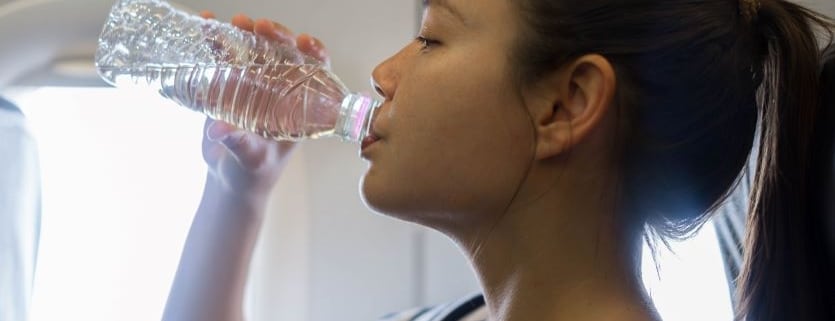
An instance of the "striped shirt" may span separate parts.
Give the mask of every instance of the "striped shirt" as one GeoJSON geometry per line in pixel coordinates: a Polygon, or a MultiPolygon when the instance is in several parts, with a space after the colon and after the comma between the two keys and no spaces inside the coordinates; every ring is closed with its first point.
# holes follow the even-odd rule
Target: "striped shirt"
{"type": "Polygon", "coordinates": [[[463,298],[457,301],[432,307],[426,307],[413,309],[385,316],[379,321],[487,321],[488,315],[483,295],[478,293],[463,298]]]}

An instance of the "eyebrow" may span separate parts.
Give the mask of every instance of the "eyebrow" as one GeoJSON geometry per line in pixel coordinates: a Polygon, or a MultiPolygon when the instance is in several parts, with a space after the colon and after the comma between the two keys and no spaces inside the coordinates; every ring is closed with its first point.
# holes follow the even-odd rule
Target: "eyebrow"
{"type": "Polygon", "coordinates": [[[466,25],[467,21],[458,9],[454,5],[450,4],[448,0],[423,0],[423,4],[424,8],[434,5],[446,10],[448,12],[463,23],[466,25]]]}

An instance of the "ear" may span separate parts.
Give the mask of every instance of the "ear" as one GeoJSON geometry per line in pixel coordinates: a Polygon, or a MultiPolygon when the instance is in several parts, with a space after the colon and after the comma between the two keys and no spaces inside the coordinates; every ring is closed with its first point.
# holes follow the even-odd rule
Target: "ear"
{"type": "Polygon", "coordinates": [[[536,130],[537,139],[535,155],[536,159],[545,159],[568,152],[587,137],[597,127],[601,125],[613,102],[616,88],[616,79],[614,69],[607,59],[599,55],[593,54],[583,56],[556,71],[542,80],[536,87],[535,99],[529,105],[536,130]]]}

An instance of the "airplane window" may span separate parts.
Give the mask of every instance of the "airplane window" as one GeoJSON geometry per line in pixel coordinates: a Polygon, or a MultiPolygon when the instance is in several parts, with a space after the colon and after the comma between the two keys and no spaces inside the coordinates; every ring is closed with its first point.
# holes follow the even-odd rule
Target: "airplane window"
{"type": "Polygon", "coordinates": [[[200,199],[206,170],[200,151],[203,117],[157,97],[105,88],[52,88],[24,89],[12,98],[26,114],[40,151],[42,182],[42,229],[32,302],[32,320],[159,320],[192,216],[200,199]]]}

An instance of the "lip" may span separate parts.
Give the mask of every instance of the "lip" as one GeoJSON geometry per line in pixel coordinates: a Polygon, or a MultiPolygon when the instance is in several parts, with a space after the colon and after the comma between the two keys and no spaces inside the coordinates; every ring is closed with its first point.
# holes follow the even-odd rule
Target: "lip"
{"type": "Polygon", "coordinates": [[[378,136],[373,133],[370,133],[362,140],[361,145],[361,155],[363,158],[367,158],[367,150],[373,145],[379,141],[380,139],[378,136]]]}
{"type": "Polygon", "coordinates": [[[369,123],[367,130],[367,134],[361,142],[360,153],[360,157],[368,160],[369,156],[369,149],[383,138],[379,133],[377,126],[378,118],[380,114],[380,110],[384,107],[382,105],[375,108],[370,116],[369,123]]]}

